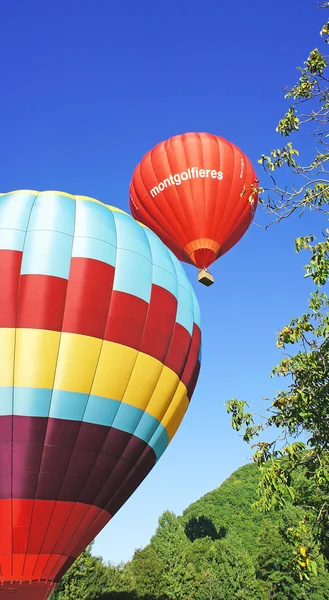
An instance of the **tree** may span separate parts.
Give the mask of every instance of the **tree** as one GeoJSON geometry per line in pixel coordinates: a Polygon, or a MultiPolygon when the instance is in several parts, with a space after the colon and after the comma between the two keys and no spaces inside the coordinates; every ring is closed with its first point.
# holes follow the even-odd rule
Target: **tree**
{"type": "Polygon", "coordinates": [[[139,596],[150,596],[158,598],[159,594],[160,583],[164,567],[161,559],[157,554],[152,545],[148,545],[143,549],[136,550],[132,560],[125,566],[123,576],[128,589],[136,591],[139,596]]]}
{"type": "Polygon", "coordinates": [[[217,579],[218,583],[216,600],[254,600],[265,600],[266,596],[262,586],[256,578],[255,568],[249,554],[245,551],[239,538],[236,534],[232,533],[223,539],[213,543],[217,549],[217,579]]]}
{"type": "Polygon", "coordinates": [[[195,570],[189,559],[189,547],[191,543],[185,535],[183,521],[170,511],[166,511],[160,516],[158,527],[155,534],[151,540],[152,546],[162,564],[162,572],[158,587],[158,593],[162,594],[171,599],[189,600],[193,595],[196,577],[195,570]]]}
{"type": "Polygon", "coordinates": [[[92,543],[76,560],[58,584],[51,596],[51,600],[97,600],[101,595],[117,589],[122,589],[121,582],[121,574],[119,570],[109,565],[108,566],[103,563],[102,558],[93,556],[91,552],[92,543]]]}
{"type": "Polygon", "coordinates": [[[326,600],[329,583],[329,576],[324,567],[322,556],[318,559],[317,563],[319,576],[309,581],[305,580],[301,582],[296,574],[291,570],[290,565],[292,559],[289,539],[287,539],[287,521],[290,526],[294,521],[298,523],[298,515],[296,509],[290,508],[285,511],[280,520],[282,523],[275,523],[268,518],[264,521],[259,535],[258,544],[258,553],[256,557],[256,572],[257,578],[263,581],[266,585],[267,595],[268,599],[283,600],[326,600]]]}
{"type": "MultiPolygon", "coordinates": [[[[262,434],[262,440],[255,444],[254,460],[259,464],[262,475],[256,507],[262,511],[284,506],[287,500],[296,502],[292,481],[303,475],[312,491],[309,501],[303,496],[304,513],[298,525],[289,532],[294,548],[294,567],[301,578],[309,578],[311,573],[315,574],[319,542],[328,560],[329,467],[329,300],[326,291],[329,275],[329,230],[326,225],[329,212],[329,85],[328,59],[324,52],[315,47],[310,53],[303,67],[299,68],[300,76],[296,84],[285,92],[290,104],[285,116],[279,122],[277,130],[287,140],[282,149],[273,149],[269,155],[262,155],[260,162],[270,180],[269,188],[259,188],[260,192],[268,196],[262,202],[270,217],[269,225],[289,217],[294,213],[303,214],[307,209],[321,212],[325,230],[322,240],[316,241],[314,235],[297,238],[294,243],[297,252],[305,251],[309,253],[309,261],[305,268],[305,277],[311,278],[315,288],[308,301],[308,311],[282,328],[278,335],[277,346],[286,352],[290,351],[273,370],[272,374],[288,381],[287,388],[277,393],[263,418],[257,420],[244,401],[233,399],[227,403],[227,410],[232,414],[232,427],[237,430],[244,429],[243,438],[249,443],[262,434]],[[314,140],[312,161],[303,162],[303,152],[293,146],[291,138],[298,133],[303,146],[304,132],[314,140]],[[264,441],[266,430],[271,437],[264,441]],[[293,178],[297,183],[286,185],[293,178]],[[298,439],[302,433],[304,442],[298,439]],[[272,431],[281,433],[273,436],[272,431]]],[[[320,31],[322,47],[329,43],[329,20],[320,31]]],[[[321,8],[329,9],[328,1],[321,8]]],[[[311,150],[308,140],[307,156],[311,150]]]]}

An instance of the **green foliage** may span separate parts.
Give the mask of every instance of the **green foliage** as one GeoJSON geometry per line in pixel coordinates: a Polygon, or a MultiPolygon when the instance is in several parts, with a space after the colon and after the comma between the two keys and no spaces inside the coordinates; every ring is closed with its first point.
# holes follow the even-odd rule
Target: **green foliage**
{"type": "Polygon", "coordinates": [[[101,595],[120,588],[121,577],[119,569],[105,565],[100,557],[96,557],[91,554],[91,544],[77,559],[69,569],[51,595],[50,600],[101,600],[101,595]]]}
{"type": "MultiPolygon", "coordinates": [[[[53,595],[56,600],[270,600],[322,600],[328,599],[329,578],[324,559],[307,527],[302,531],[301,526],[303,511],[291,502],[270,515],[256,511],[251,505],[254,500],[259,481],[259,472],[256,464],[252,463],[237,470],[219,487],[188,507],[182,516],[178,517],[167,510],[159,519],[158,527],[149,544],[144,548],[136,551],[131,561],[118,569],[104,563],[100,558],[92,556],[90,547],[83,553],[63,578],[53,595]],[[301,563],[307,561],[310,544],[314,549],[315,573],[307,580],[300,580],[298,570],[290,567],[295,564],[296,552],[301,563]]],[[[302,503],[307,499],[315,503],[319,501],[318,490],[310,488],[310,481],[303,475],[292,482],[295,499],[302,503]]]]}
{"type": "MultiPolygon", "coordinates": [[[[261,477],[255,505],[258,510],[265,513],[273,509],[281,509],[289,503],[301,506],[303,510],[298,522],[287,530],[287,540],[293,550],[294,558],[290,565],[291,571],[301,579],[310,580],[317,575],[319,547],[329,561],[329,530],[328,526],[329,502],[329,299],[326,293],[326,285],[329,279],[329,231],[326,227],[328,215],[329,193],[329,92],[328,59],[323,50],[315,47],[299,69],[299,80],[285,93],[290,105],[276,130],[288,140],[281,149],[273,149],[269,155],[262,155],[260,162],[269,178],[271,186],[261,191],[268,194],[267,201],[262,200],[271,218],[270,224],[286,218],[297,212],[300,216],[307,209],[320,211],[325,222],[323,239],[318,242],[312,234],[295,239],[296,252],[308,252],[310,258],[305,266],[305,277],[310,278],[315,287],[309,299],[307,313],[293,319],[278,332],[277,347],[284,352],[284,357],[272,372],[272,377],[283,378],[288,383],[274,397],[264,414],[255,416],[245,401],[234,399],[227,403],[227,410],[231,415],[232,428],[241,432],[246,443],[254,442],[254,459],[259,465],[261,477]],[[312,151],[314,157],[305,164],[302,160],[303,152],[299,151],[289,138],[298,134],[307,144],[308,157],[312,151]],[[290,187],[285,183],[285,178],[293,173],[295,184],[290,187]],[[279,186],[277,178],[284,182],[279,186]]],[[[329,43],[329,22],[325,22],[320,33],[323,43],[329,43]]],[[[328,9],[329,3],[325,1],[323,8],[328,9]]]]}

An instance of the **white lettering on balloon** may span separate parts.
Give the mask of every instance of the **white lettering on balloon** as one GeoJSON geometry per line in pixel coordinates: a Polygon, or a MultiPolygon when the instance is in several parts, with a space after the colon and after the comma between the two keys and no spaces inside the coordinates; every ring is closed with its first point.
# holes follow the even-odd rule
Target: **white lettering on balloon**
{"type": "Polygon", "coordinates": [[[213,179],[222,180],[223,178],[223,172],[212,169],[200,169],[197,167],[192,167],[183,172],[174,174],[175,175],[170,174],[167,178],[160,182],[150,190],[149,194],[153,198],[167,188],[173,186],[177,186],[181,185],[184,181],[196,179],[201,178],[209,178],[213,179]]]}

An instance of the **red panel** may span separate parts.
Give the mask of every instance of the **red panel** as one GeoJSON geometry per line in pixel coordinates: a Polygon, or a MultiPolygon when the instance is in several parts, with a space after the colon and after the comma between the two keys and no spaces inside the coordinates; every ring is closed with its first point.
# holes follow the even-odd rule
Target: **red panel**
{"type": "Polygon", "coordinates": [[[66,552],[72,555],[73,553],[77,556],[83,551],[90,542],[90,540],[94,539],[96,536],[111,519],[111,515],[107,511],[103,510],[95,517],[95,513],[89,509],[83,520],[71,539],[66,548],[66,552]]]}
{"type": "Polygon", "coordinates": [[[10,250],[0,250],[0,327],[15,327],[17,310],[17,296],[19,284],[21,263],[22,257],[22,252],[10,250]]]}
{"type": "Polygon", "coordinates": [[[17,327],[22,328],[31,328],[61,331],[63,319],[66,294],[67,284],[67,280],[62,278],[50,276],[33,274],[35,275],[22,275],[19,289],[18,304],[17,327]]]}
{"type": "Polygon", "coordinates": [[[166,366],[171,369],[181,377],[183,371],[187,360],[189,350],[191,343],[191,337],[188,331],[180,324],[176,322],[173,336],[168,355],[165,362],[166,366]]]}
{"type": "Polygon", "coordinates": [[[43,578],[53,580],[57,573],[63,568],[69,557],[64,555],[51,554],[48,558],[43,568],[43,578]],[[53,572],[54,574],[52,578],[53,572]]]}
{"type": "Polygon", "coordinates": [[[30,528],[29,526],[27,527],[12,527],[13,543],[13,553],[22,554],[26,555],[28,542],[29,538],[30,528]]]}
{"type": "Polygon", "coordinates": [[[201,365],[200,366],[200,361],[198,360],[194,370],[193,374],[189,383],[187,387],[187,395],[189,399],[190,401],[191,399],[195,389],[199,374],[201,365]]]}
{"type": "Polygon", "coordinates": [[[56,584],[52,582],[39,581],[41,582],[25,582],[21,583],[15,582],[4,582],[0,587],[0,592],[1,598],[11,600],[46,600],[53,590],[56,584]]]}
{"type": "Polygon", "coordinates": [[[30,527],[32,517],[34,501],[32,500],[25,500],[17,499],[13,505],[12,510],[13,527],[18,527],[16,528],[25,527],[30,527]]]}
{"type": "MultiPolygon", "coordinates": [[[[10,520],[6,525],[0,527],[0,555],[11,555],[13,547],[13,537],[11,524],[10,520]]],[[[10,502],[9,500],[7,501],[0,501],[0,510],[2,513],[2,502],[10,502]]]]}
{"type": "Polygon", "coordinates": [[[201,340],[201,332],[199,327],[195,323],[194,326],[192,336],[192,340],[190,350],[188,357],[181,379],[186,386],[188,388],[192,380],[198,360],[200,348],[201,340]]]}
{"type": "Polygon", "coordinates": [[[104,337],[104,339],[134,348],[139,349],[149,306],[147,302],[135,296],[119,291],[113,291],[110,309],[104,337]]]}
{"type": "Polygon", "coordinates": [[[177,311],[177,300],[170,292],[159,286],[153,284],[152,290],[145,328],[140,349],[143,352],[157,359],[163,363],[166,359],[174,331],[177,311]]]}
{"type": "MultiPolygon", "coordinates": [[[[30,527],[20,527],[16,526],[12,529],[9,521],[6,526],[0,527],[0,583],[6,581],[25,581],[41,579],[58,579],[58,574],[65,568],[70,565],[73,561],[98,533],[111,517],[108,512],[96,507],[78,503],[44,501],[16,500],[0,500],[0,514],[10,516],[10,506],[12,502],[13,515],[19,515],[18,522],[29,522],[33,506],[33,515],[30,527]],[[25,510],[26,516],[22,516],[25,510]]],[[[3,590],[0,586],[0,596],[3,590]]]]}
{"type": "MultiPolygon", "coordinates": [[[[4,501],[0,501],[0,527],[7,526],[9,522],[10,523],[11,523],[12,515],[12,508],[11,501],[9,500],[2,500],[4,501]]],[[[1,542],[1,535],[0,537],[0,544],[1,542]]]]}
{"type": "Polygon", "coordinates": [[[72,257],[68,286],[63,327],[63,331],[82,334],[99,338],[103,338],[110,304],[115,270],[113,266],[107,264],[93,259],[72,257]]]}
{"type": "Polygon", "coordinates": [[[51,519],[45,532],[45,535],[40,551],[47,554],[52,553],[60,535],[61,535],[64,526],[69,528],[71,528],[70,521],[72,510],[74,506],[74,502],[56,502],[53,512],[51,516],[51,519]]]}
{"type": "MultiPolygon", "coordinates": [[[[84,518],[86,514],[90,508],[88,505],[78,503],[70,507],[70,511],[68,520],[64,525],[60,523],[60,511],[57,515],[58,526],[63,528],[57,530],[58,539],[53,546],[53,552],[57,554],[68,554],[66,551],[66,547],[75,534],[84,518]]],[[[92,520],[96,519],[95,518],[95,512],[91,510],[92,520]]],[[[74,547],[70,549],[74,552],[74,547]]],[[[62,501],[60,505],[64,504],[62,501]]],[[[58,507],[61,509],[61,506],[58,507]]]]}

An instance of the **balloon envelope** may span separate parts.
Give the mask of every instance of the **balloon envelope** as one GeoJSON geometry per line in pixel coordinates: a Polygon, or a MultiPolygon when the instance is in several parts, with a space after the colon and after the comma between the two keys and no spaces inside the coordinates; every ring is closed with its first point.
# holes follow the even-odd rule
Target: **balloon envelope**
{"type": "Polygon", "coordinates": [[[252,186],[256,186],[256,175],[249,160],[238,147],[221,137],[205,133],[188,133],[175,136],[159,144],[146,154],[134,171],[130,188],[130,209],[135,219],[151,228],[175,254],[179,259],[193,264],[201,269],[206,268],[220,256],[224,254],[238,242],[251,224],[257,204],[257,194],[253,192],[252,186]]]}
{"type": "Polygon", "coordinates": [[[0,580],[0,594],[21,600],[44,600],[74,560],[123,504],[153,467],[174,435],[187,408],[198,376],[200,343],[199,308],[192,288],[180,264],[154,233],[138,224],[129,215],[94,200],[58,192],[18,191],[0,196],[0,580]]]}

